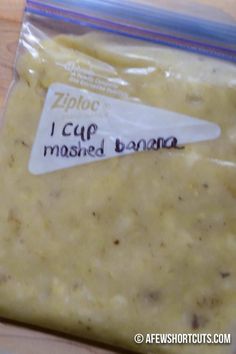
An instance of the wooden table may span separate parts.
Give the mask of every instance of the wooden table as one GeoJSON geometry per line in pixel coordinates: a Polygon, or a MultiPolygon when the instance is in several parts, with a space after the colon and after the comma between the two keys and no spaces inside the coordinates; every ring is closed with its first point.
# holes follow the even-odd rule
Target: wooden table
{"type": "MultiPolygon", "coordinates": [[[[45,334],[41,332],[33,330],[25,329],[0,322],[0,354],[46,354],[44,353],[71,354],[77,353],[84,354],[110,354],[115,352],[106,349],[57,336],[45,334]]],[[[12,67],[14,60],[19,34],[20,26],[24,4],[24,0],[0,0],[0,32],[1,36],[0,43],[0,110],[9,85],[12,77],[12,67]]],[[[200,0],[208,4],[214,3],[219,9],[229,13],[236,18],[236,5],[235,0],[200,0]]],[[[164,4],[166,0],[139,0],[153,3],[155,1],[164,4]]]]}

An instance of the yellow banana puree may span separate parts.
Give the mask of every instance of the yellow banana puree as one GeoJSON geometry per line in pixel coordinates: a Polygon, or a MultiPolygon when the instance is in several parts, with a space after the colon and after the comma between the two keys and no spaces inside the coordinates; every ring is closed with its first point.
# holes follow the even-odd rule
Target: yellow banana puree
{"type": "MultiPolygon", "coordinates": [[[[62,35],[29,44],[32,48],[21,53],[16,64],[18,79],[11,92],[8,102],[0,137],[0,316],[96,340],[139,352],[165,354],[233,354],[233,344],[224,346],[208,345],[136,345],[133,338],[136,333],[234,333],[236,323],[236,66],[229,63],[172,49],[97,32],[91,32],[80,36],[62,35]],[[222,131],[220,139],[187,145],[182,149],[165,149],[142,152],[36,176],[29,173],[28,164],[48,88],[55,83],[62,83],[103,95],[156,107],[217,123],[222,131]]],[[[82,97],[68,97],[59,97],[55,105],[68,113],[73,108],[96,111],[99,102],[87,101],[82,97]]]]}

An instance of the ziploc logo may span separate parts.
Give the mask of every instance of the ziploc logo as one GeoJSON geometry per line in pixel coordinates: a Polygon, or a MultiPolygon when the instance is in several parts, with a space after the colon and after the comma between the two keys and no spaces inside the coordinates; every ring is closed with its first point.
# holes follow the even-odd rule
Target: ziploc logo
{"type": "Polygon", "coordinates": [[[67,113],[71,112],[73,110],[77,110],[83,112],[91,111],[92,112],[97,112],[101,104],[99,100],[95,99],[95,100],[87,98],[83,95],[81,94],[76,96],[69,94],[71,93],[66,93],[62,91],[58,91],[54,93],[55,99],[52,104],[51,109],[56,109],[61,110],[67,113]]]}
{"type": "Polygon", "coordinates": [[[199,143],[216,139],[220,137],[221,133],[220,127],[214,123],[173,112],[128,101],[111,98],[62,84],[53,84],[49,89],[35,139],[29,163],[29,169],[32,174],[42,174],[71,167],[144,151],[157,151],[161,149],[175,150],[176,152],[187,144],[199,143]]]}

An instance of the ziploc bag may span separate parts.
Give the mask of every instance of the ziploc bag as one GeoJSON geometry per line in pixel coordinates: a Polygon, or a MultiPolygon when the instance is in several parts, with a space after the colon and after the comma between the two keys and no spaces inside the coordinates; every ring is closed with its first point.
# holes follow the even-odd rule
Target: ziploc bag
{"type": "Polygon", "coordinates": [[[227,345],[172,345],[150,344],[148,334],[234,334],[236,324],[236,66],[236,30],[234,20],[217,22],[169,10],[126,2],[122,4],[116,1],[48,1],[27,1],[17,60],[15,80],[8,99],[1,133],[0,148],[0,316],[111,344],[138,352],[188,354],[233,354],[235,344],[227,345]],[[134,337],[138,333],[144,337],[142,345],[135,344],[134,337]]]}

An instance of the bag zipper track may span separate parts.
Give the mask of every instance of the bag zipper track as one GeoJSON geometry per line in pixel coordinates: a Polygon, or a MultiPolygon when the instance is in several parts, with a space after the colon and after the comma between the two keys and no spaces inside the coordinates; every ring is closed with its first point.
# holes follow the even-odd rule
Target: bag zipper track
{"type": "Polygon", "coordinates": [[[116,0],[80,0],[79,5],[72,0],[65,1],[55,0],[41,1],[43,0],[27,0],[26,12],[41,16],[73,23],[92,28],[97,30],[101,30],[138,39],[152,42],[201,54],[236,62],[236,26],[199,19],[190,16],[177,14],[171,11],[159,10],[155,8],[151,11],[152,7],[136,5],[136,8],[133,3],[127,2],[122,3],[122,7],[116,0]]]}

